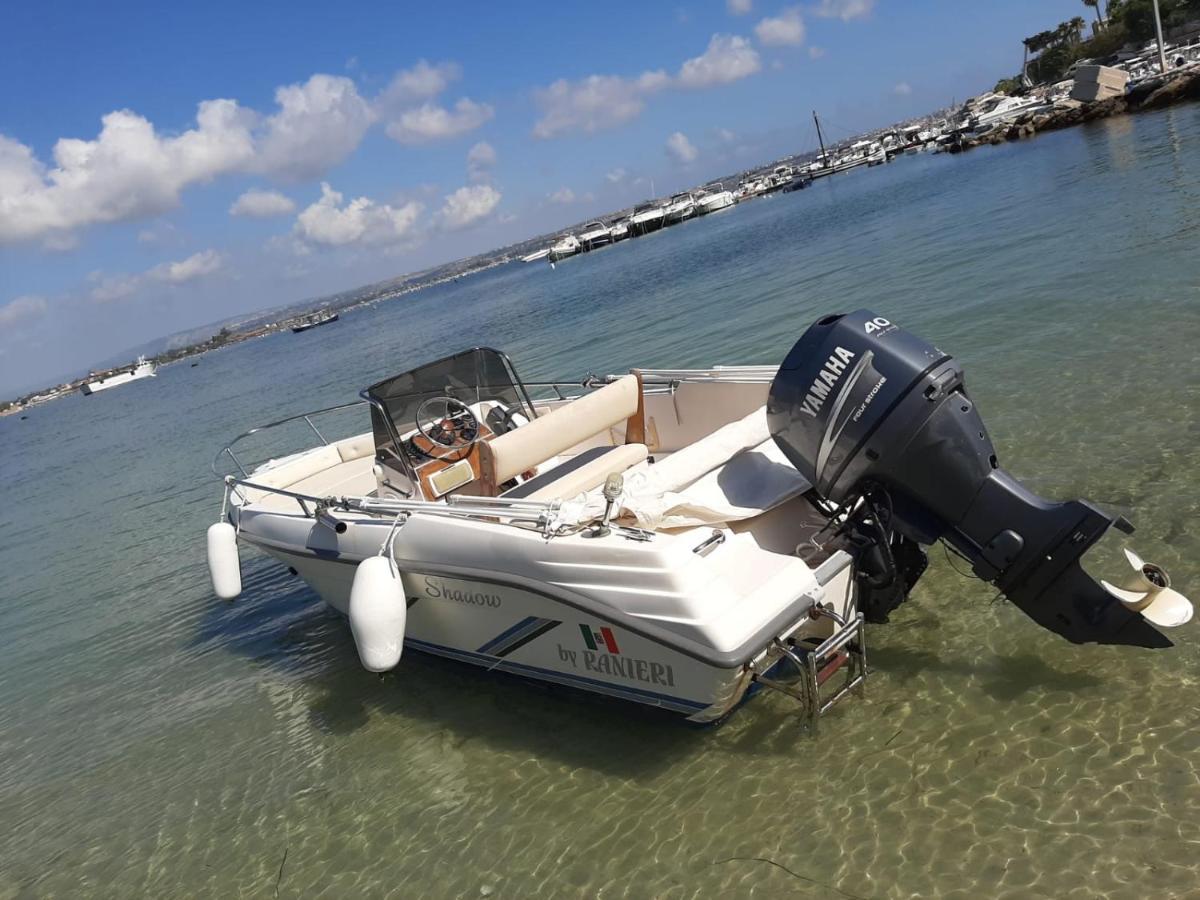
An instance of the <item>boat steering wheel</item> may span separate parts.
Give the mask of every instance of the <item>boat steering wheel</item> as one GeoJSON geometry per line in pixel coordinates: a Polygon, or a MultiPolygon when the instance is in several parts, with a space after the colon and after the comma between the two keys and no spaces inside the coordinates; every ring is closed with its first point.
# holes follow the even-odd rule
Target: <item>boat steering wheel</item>
{"type": "Polygon", "coordinates": [[[464,403],[448,396],[436,396],[427,399],[419,405],[415,416],[417,431],[434,445],[451,450],[462,450],[470,448],[479,438],[480,423],[473,411],[464,403]]]}

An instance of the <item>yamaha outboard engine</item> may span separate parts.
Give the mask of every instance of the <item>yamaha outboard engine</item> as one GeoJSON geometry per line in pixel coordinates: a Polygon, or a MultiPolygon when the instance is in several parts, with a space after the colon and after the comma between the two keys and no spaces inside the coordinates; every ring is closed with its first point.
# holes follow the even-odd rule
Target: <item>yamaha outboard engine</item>
{"type": "Polygon", "coordinates": [[[860,590],[868,617],[885,620],[888,610],[901,602],[926,565],[921,547],[941,539],[970,562],[976,575],[995,585],[1035,622],[1075,643],[1122,644],[1158,648],[1172,644],[1136,611],[1101,587],[1079,565],[1080,558],[1112,524],[1129,534],[1133,529],[1125,519],[1108,515],[1085,501],[1052,502],[1035,495],[1002,469],[977,409],[965,391],[962,368],[954,358],[867,310],[825,317],[812,325],[791,350],[771,385],[767,409],[771,435],[792,464],[809,479],[818,495],[845,513],[843,530],[860,552],[860,590]],[[864,540],[862,522],[875,532],[864,540]]]}

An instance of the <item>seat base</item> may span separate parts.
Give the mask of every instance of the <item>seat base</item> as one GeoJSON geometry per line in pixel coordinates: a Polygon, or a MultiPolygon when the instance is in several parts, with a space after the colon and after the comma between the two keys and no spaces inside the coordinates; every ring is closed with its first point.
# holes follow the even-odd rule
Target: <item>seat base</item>
{"type": "Polygon", "coordinates": [[[648,457],[648,449],[645,444],[636,443],[610,447],[594,447],[584,451],[558,465],[503,493],[504,498],[537,500],[568,499],[603,484],[609,474],[624,472],[648,457]]]}

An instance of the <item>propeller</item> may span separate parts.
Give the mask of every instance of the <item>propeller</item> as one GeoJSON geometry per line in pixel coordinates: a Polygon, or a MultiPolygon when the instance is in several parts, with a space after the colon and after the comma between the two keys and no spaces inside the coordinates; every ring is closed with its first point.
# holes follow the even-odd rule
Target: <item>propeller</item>
{"type": "Polygon", "coordinates": [[[1171,581],[1165,570],[1155,564],[1147,563],[1132,550],[1125,548],[1124,553],[1135,574],[1126,580],[1123,587],[1118,587],[1102,580],[1101,584],[1105,590],[1132,610],[1138,612],[1151,623],[1163,627],[1176,627],[1186,623],[1192,619],[1194,610],[1191,602],[1181,594],[1170,587],[1171,581]]]}

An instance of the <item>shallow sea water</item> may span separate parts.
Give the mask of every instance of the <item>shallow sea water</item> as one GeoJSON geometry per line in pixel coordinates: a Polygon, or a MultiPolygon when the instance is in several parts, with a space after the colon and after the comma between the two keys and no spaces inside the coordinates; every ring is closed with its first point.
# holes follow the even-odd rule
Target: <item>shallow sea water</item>
{"type": "Polygon", "coordinates": [[[922,156],[835,178],[549,267],[515,265],[347,315],[336,326],[242,344],[92,399],[74,396],[0,423],[0,897],[114,896],[445,897],[1156,897],[1200,895],[1200,626],[1181,628],[1169,652],[1071,646],[1040,630],[985,586],[957,574],[940,551],[908,604],[868,635],[873,670],[867,697],[837,707],[814,740],[781,697],[759,695],[718,728],[694,729],[648,711],[500,678],[412,652],[383,680],[359,670],[347,627],[281,566],[244,554],[245,596],[229,606],[212,598],[204,569],[203,530],[217,515],[221,493],[207,463],[228,438],[254,424],[345,400],[376,378],[474,343],[505,348],[528,380],[653,365],[775,362],[818,314],[867,306],[959,355],[1005,466],[1047,496],[1086,496],[1135,519],[1134,546],[1200,597],[1200,259],[1200,105],[1112,121],[958,157],[922,156]]]}

